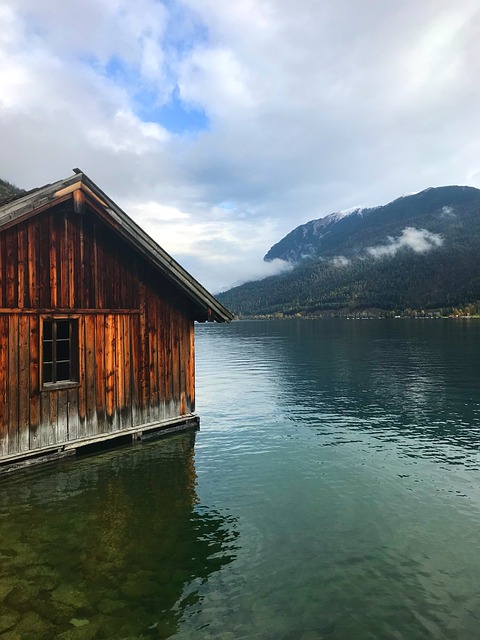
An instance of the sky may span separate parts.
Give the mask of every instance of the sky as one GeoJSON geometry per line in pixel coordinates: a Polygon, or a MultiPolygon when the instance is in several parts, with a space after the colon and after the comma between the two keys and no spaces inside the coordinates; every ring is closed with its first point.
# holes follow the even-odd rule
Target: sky
{"type": "Polygon", "coordinates": [[[26,189],[69,177],[78,166],[212,293],[286,269],[286,263],[262,261],[269,248],[298,225],[347,208],[375,206],[431,186],[458,184],[480,187],[480,6],[477,0],[239,0],[81,0],[0,0],[0,177],[26,189]]]}

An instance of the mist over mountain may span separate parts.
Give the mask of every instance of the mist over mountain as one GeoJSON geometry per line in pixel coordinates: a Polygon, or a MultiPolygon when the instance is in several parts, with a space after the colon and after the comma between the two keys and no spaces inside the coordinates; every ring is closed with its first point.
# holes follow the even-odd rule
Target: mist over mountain
{"type": "Polygon", "coordinates": [[[219,295],[219,299],[237,314],[252,315],[279,313],[317,313],[330,310],[352,311],[366,309],[400,311],[409,308],[435,309],[461,305],[480,300],[480,190],[464,186],[448,186],[427,189],[417,194],[401,197],[386,205],[335,213],[299,226],[274,245],[265,256],[266,261],[278,259],[291,263],[295,268],[286,273],[236,287],[219,295]]]}

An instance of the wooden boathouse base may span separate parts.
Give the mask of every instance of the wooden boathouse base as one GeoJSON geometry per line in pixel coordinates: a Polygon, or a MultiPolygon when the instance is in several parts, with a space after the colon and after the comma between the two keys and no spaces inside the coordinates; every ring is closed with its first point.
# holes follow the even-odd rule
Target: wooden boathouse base
{"type": "Polygon", "coordinates": [[[107,433],[99,434],[98,436],[67,442],[62,445],[53,445],[49,447],[45,447],[40,451],[30,451],[5,457],[0,460],[0,475],[37,464],[57,461],[63,458],[97,453],[115,447],[126,444],[147,442],[191,430],[200,430],[200,421],[198,415],[190,414],[173,419],[169,419],[143,425],[133,428],[107,433]]]}

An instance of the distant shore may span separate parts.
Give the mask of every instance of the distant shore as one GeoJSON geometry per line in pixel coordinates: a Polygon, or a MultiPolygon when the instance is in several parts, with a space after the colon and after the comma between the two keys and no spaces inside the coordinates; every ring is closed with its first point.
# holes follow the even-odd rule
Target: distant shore
{"type": "Polygon", "coordinates": [[[358,312],[349,314],[330,312],[322,312],[324,313],[306,314],[294,314],[280,313],[252,315],[235,315],[234,320],[290,320],[303,319],[307,320],[318,319],[340,319],[357,320],[380,319],[402,319],[417,320],[466,319],[480,319],[480,314],[475,314],[471,315],[465,314],[454,314],[444,315],[431,313],[419,314],[400,314],[363,312],[358,312]]]}

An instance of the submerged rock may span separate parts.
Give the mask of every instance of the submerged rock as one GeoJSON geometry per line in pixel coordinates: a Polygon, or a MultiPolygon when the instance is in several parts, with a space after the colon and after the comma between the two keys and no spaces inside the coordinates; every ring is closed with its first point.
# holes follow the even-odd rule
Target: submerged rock
{"type": "Polygon", "coordinates": [[[49,640],[55,637],[55,626],[49,621],[40,616],[39,614],[34,611],[29,611],[22,615],[18,623],[15,627],[14,632],[21,639],[31,638],[37,640],[49,640]]]}
{"type": "Polygon", "coordinates": [[[61,585],[51,593],[52,599],[57,602],[63,605],[77,609],[88,605],[88,602],[84,594],[76,589],[68,585],[61,585]]]}
{"type": "Polygon", "coordinates": [[[0,580],[0,603],[4,601],[7,596],[9,595],[13,588],[13,585],[11,581],[7,580],[0,580]]]}
{"type": "Polygon", "coordinates": [[[90,623],[88,619],[84,619],[72,618],[69,622],[72,626],[76,627],[76,628],[85,626],[89,624],[90,623]]]}
{"type": "Polygon", "coordinates": [[[0,611],[0,633],[7,631],[16,625],[21,616],[18,613],[1,608],[0,611]]]}

